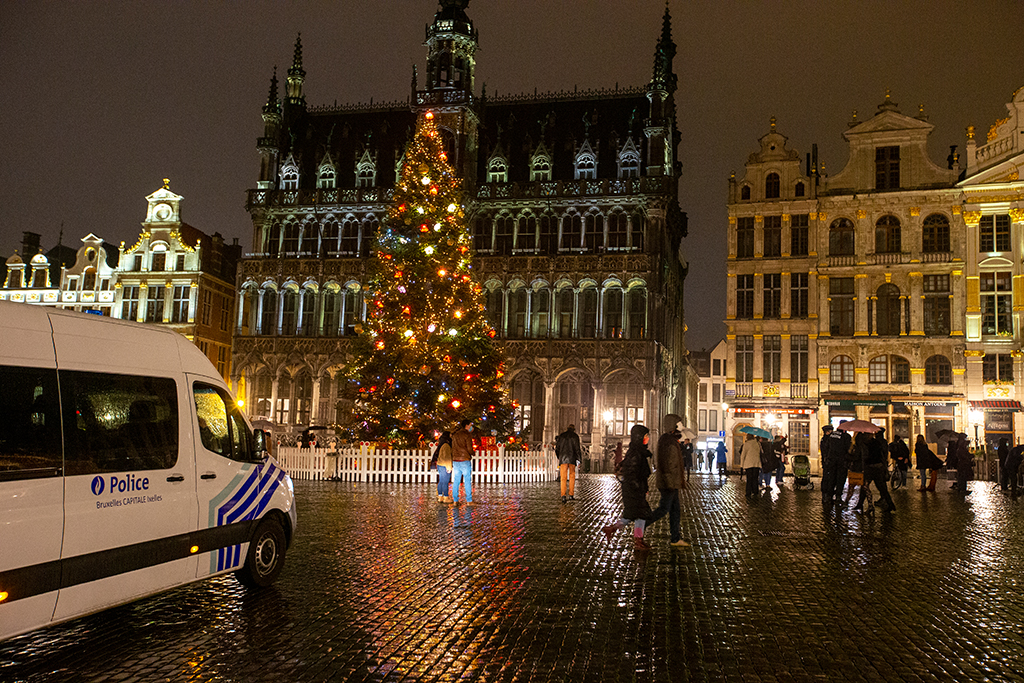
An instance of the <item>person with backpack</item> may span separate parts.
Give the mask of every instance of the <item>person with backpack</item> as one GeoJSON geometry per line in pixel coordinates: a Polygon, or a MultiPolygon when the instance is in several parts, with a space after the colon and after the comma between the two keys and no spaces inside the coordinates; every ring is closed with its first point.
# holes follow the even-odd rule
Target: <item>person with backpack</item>
{"type": "Polygon", "coordinates": [[[602,530],[609,542],[616,531],[623,529],[626,525],[632,523],[635,549],[645,551],[650,550],[650,546],[644,539],[644,532],[648,521],[653,513],[647,500],[648,484],[651,472],[649,461],[653,457],[647,446],[650,440],[649,428],[637,423],[630,430],[630,443],[619,468],[621,495],[623,510],[619,519],[603,527],[602,530]]]}
{"type": "Polygon", "coordinates": [[[582,451],[579,437],[576,433],[574,425],[570,424],[565,431],[556,437],[555,454],[559,463],[561,502],[566,504],[567,500],[574,500],[574,493],[577,464],[581,462],[582,451]]]}

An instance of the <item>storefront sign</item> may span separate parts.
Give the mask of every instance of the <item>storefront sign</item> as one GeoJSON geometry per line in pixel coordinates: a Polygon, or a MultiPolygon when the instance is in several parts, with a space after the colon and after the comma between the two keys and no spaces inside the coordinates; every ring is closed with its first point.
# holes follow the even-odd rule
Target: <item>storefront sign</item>
{"type": "Polygon", "coordinates": [[[886,407],[890,404],[888,400],[870,399],[825,399],[824,403],[827,407],[834,408],[851,408],[857,406],[886,407]]]}

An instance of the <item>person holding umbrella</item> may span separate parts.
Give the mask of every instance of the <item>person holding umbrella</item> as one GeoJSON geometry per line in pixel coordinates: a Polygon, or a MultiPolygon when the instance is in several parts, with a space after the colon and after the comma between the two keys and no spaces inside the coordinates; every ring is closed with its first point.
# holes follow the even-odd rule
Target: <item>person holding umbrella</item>
{"type": "Polygon", "coordinates": [[[742,447],[740,458],[740,465],[746,476],[746,485],[745,496],[748,500],[757,498],[761,461],[761,449],[753,433],[745,432],[745,440],[742,447]]]}

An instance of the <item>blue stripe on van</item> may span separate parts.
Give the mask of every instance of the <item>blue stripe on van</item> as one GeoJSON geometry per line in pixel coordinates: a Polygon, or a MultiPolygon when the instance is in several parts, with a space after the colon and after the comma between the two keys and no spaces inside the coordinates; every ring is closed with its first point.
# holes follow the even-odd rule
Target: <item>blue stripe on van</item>
{"type": "MultiPolygon", "coordinates": [[[[215,519],[218,526],[258,518],[272,499],[274,493],[284,480],[285,472],[272,461],[268,461],[262,465],[255,468],[240,482],[236,479],[228,487],[237,486],[226,498],[223,494],[211,501],[211,519],[215,519]]],[[[211,571],[221,571],[239,566],[242,561],[240,545],[228,548],[222,548],[215,556],[211,556],[211,571]]]]}

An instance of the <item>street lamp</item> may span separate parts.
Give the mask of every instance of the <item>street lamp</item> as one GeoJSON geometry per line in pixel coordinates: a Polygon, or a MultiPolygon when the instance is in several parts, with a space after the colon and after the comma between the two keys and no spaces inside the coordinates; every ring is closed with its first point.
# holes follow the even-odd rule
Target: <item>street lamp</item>
{"type": "Polygon", "coordinates": [[[984,416],[983,410],[973,409],[969,413],[969,419],[974,425],[974,434],[975,448],[978,449],[979,445],[979,427],[982,422],[983,424],[984,416]]]}

